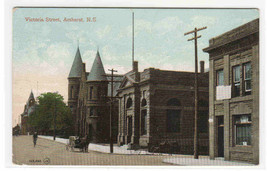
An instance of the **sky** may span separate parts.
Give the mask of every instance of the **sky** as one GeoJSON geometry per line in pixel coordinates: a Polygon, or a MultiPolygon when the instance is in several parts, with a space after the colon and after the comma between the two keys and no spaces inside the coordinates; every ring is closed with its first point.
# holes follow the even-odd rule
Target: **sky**
{"type": "Polygon", "coordinates": [[[146,68],[152,67],[165,70],[186,71],[194,71],[194,41],[186,41],[194,36],[190,35],[184,36],[185,33],[194,29],[206,26],[208,28],[197,33],[202,36],[198,41],[198,54],[199,60],[205,60],[205,69],[208,69],[208,54],[203,52],[202,49],[208,47],[209,39],[217,36],[259,17],[259,12],[255,9],[137,9],[115,8],[15,8],[13,12],[12,81],[13,91],[12,100],[13,126],[20,122],[19,114],[23,113],[24,106],[32,90],[36,98],[40,93],[51,92],[57,92],[63,96],[66,103],[67,97],[68,82],[67,78],[79,43],[82,59],[86,64],[86,69],[89,73],[98,48],[106,73],[112,68],[116,69],[119,74],[123,74],[131,70],[132,64],[132,12],[134,12],[134,58],[139,62],[139,71],[143,71],[146,68]],[[64,22],[64,17],[69,18],[83,18],[84,22],[64,22]],[[32,18],[44,19],[44,22],[30,22],[25,19],[29,17],[32,18]],[[55,19],[59,18],[61,22],[46,22],[46,17],[55,19]],[[95,22],[87,22],[88,17],[92,18],[95,17],[95,22]]]}

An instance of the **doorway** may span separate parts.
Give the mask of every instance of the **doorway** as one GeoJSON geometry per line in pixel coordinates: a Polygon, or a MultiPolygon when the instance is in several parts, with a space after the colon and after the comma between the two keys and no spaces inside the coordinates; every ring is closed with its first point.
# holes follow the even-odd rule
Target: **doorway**
{"type": "Polygon", "coordinates": [[[218,143],[218,157],[224,157],[224,117],[222,116],[218,116],[217,119],[218,131],[218,135],[217,133],[218,137],[217,141],[218,143]]]}

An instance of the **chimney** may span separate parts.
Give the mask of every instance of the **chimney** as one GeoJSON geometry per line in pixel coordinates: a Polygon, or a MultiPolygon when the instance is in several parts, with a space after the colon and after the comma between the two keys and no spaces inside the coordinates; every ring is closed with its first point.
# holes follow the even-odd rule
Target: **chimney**
{"type": "Polygon", "coordinates": [[[134,61],[133,64],[133,70],[134,72],[138,72],[138,61],[134,61]]]}
{"type": "Polygon", "coordinates": [[[204,63],[205,65],[204,61],[200,61],[200,73],[204,73],[204,63]]]}

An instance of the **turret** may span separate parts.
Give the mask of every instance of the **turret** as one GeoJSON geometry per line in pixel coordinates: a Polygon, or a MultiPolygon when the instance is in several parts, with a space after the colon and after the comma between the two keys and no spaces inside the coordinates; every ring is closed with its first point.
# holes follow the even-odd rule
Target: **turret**
{"type": "MultiPolygon", "coordinates": [[[[70,108],[72,112],[73,120],[76,126],[77,124],[77,116],[76,118],[77,113],[76,111],[77,107],[79,90],[80,86],[80,82],[82,74],[83,64],[79,48],[78,46],[77,51],[72,65],[68,78],[68,105],[70,108]]],[[[75,131],[77,135],[77,128],[75,125],[75,131]]]]}
{"type": "Polygon", "coordinates": [[[99,53],[98,50],[93,64],[90,72],[87,78],[87,83],[86,81],[87,87],[87,115],[87,126],[88,128],[86,132],[92,136],[92,142],[102,142],[106,140],[100,139],[99,139],[98,135],[102,135],[102,137],[108,137],[108,127],[109,115],[110,114],[105,111],[108,111],[107,104],[107,103],[108,82],[99,53]],[[98,132],[95,135],[94,132],[98,132]]]}

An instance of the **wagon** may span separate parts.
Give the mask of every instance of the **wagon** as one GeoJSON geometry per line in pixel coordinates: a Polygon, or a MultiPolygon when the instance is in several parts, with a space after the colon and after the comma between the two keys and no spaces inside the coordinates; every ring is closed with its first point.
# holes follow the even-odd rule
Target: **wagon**
{"type": "Polygon", "coordinates": [[[81,139],[77,136],[70,136],[68,142],[66,146],[66,150],[70,151],[74,151],[75,147],[76,148],[80,149],[80,151],[84,151],[84,152],[88,150],[89,140],[88,142],[85,138],[81,138],[81,139]]]}

